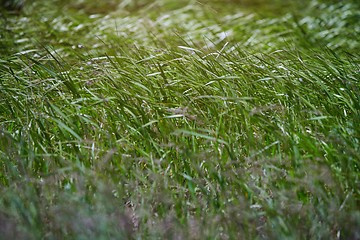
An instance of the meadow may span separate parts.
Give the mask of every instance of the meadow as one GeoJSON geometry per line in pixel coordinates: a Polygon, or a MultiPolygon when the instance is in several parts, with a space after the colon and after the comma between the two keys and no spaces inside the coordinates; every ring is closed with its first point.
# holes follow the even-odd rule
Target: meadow
{"type": "Polygon", "coordinates": [[[25,2],[21,9],[0,11],[0,239],[360,239],[360,5],[356,0],[329,1],[195,0],[174,1],[170,0],[106,0],[97,2],[89,0],[39,0],[25,2]]]}

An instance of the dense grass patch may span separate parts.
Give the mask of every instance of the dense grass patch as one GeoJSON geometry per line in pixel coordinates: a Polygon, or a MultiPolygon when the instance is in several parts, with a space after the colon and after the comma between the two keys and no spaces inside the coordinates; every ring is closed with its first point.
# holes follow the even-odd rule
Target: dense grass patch
{"type": "Polygon", "coordinates": [[[330,2],[311,1],[306,5],[276,1],[271,4],[258,1],[210,1],[205,3],[194,1],[176,3],[172,1],[105,1],[95,4],[90,1],[39,1],[32,3],[26,2],[21,11],[2,10],[0,21],[0,166],[0,235],[6,238],[41,239],[105,239],[134,238],[205,239],[360,239],[359,150],[360,127],[359,6],[355,1],[330,2]]]}

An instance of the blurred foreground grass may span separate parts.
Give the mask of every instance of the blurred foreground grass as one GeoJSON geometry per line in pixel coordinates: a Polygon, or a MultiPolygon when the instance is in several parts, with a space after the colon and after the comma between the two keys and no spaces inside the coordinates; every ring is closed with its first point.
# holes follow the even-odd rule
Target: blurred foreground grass
{"type": "Polygon", "coordinates": [[[145,1],[44,1],[26,2],[21,12],[1,11],[0,38],[0,235],[5,239],[129,239],[133,238],[204,239],[360,239],[359,182],[360,95],[359,84],[359,5],[354,1],[331,2],[311,1],[300,4],[288,1],[263,2],[259,1],[186,1],[179,3],[163,0],[145,1]]]}

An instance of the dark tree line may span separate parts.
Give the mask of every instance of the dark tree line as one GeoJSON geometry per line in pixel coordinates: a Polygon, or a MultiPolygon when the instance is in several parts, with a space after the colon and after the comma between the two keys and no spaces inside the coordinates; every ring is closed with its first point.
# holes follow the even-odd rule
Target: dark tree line
{"type": "Polygon", "coordinates": [[[22,8],[24,4],[25,0],[0,0],[1,5],[0,6],[1,8],[12,11],[20,11],[22,8]]]}

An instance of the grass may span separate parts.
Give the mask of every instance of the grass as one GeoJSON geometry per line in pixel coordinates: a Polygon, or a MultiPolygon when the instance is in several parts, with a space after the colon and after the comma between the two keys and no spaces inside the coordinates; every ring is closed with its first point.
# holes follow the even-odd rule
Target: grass
{"type": "Polygon", "coordinates": [[[1,11],[0,37],[0,187],[0,234],[3,238],[34,239],[164,239],[360,239],[359,149],[360,125],[359,4],[355,1],[329,2],[311,1],[305,6],[275,1],[271,4],[260,1],[189,1],[178,3],[171,1],[103,1],[97,5],[90,1],[40,1],[26,2],[21,12],[1,11]]]}

